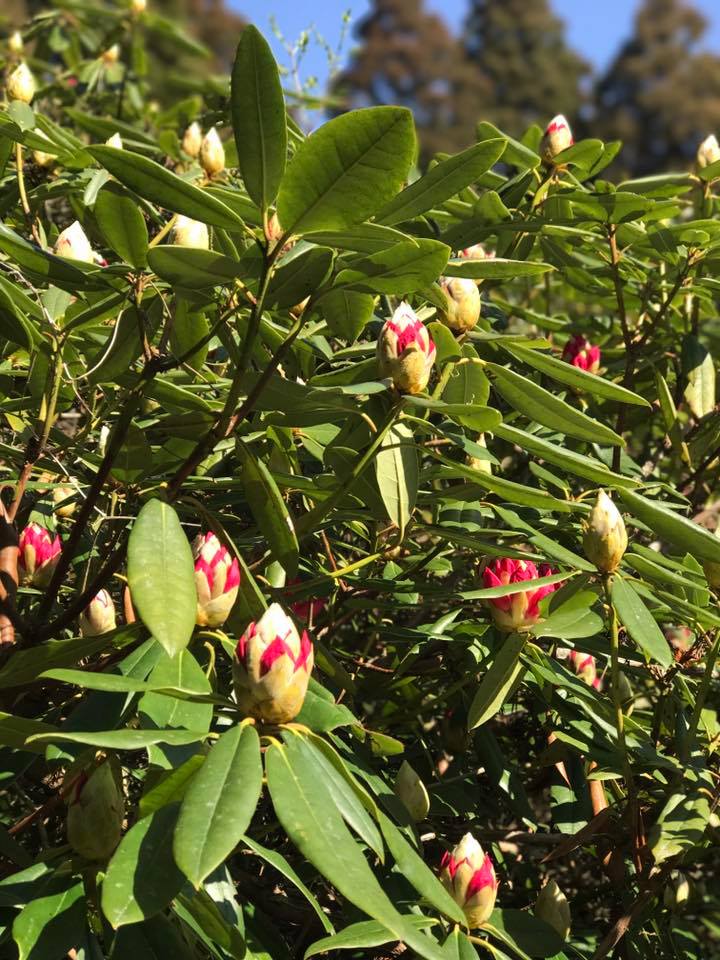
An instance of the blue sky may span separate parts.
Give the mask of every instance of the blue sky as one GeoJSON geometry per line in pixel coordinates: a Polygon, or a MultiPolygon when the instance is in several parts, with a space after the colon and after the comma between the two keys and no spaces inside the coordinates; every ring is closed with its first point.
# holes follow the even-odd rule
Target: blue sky
{"type": "MultiPolygon", "coordinates": [[[[333,46],[337,45],[341,30],[343,11],[350,9],[353,22],[362,17],[371,5],[369,0],[230,0],[233,6],[256,24],[270,38],[280,63],[288,64],[282,46],[270,36],[270,17],[274,14],[279,28],[288,40],[295,41],[303,29],[315,26],[333,46]]],[[[553,0],[553,8],[565,20],[569,42],[591,62],[601,66],[605,65],[620,42],[629,32],[638,3],[626,0],[553,0]]],[[[703,12],[710,23],[704,45],[720,52],[720,0],[695,0],[695,6],[703,12]]],[[[440,12],[455,31],[459,28],[468,5],[467,0],[426,0],[426,8],[440,12]]],[[[301,71],[303,78],[314,74],[322,85],[327,75],[327,60],[322,50],[313,43],[306,56],[301,71]]],[[[346,57],[353,42],[351,38],[344,43],[343,52],[346,57]]]]}

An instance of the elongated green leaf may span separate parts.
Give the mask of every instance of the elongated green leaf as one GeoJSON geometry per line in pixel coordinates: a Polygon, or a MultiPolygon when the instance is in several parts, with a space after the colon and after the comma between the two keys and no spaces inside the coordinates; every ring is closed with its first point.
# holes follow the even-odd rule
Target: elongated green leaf
{"type": "Polygon", "coordinates": [[[319,903],[317,899],[296,873],[283,855],[276,851],[263,846],[250,837],[245,836],[241,839],[256,855],[268,863],[289,880],[302,894],[310,904],[326,931],[330,934],[334,934],[334,928],[319,903]]]}
{"type": "Polygon", "coordinates": [[[127,150],[104,145],[88,147],[87,151],[119,181],[142,197],[171,211],[205,223],[230,230],[243,230],[243,221],[228,206],[207,192],[181,178],[154,161],[127,150]]]}
{"type": "Polygon", "coordinates": [[[552,574],[545,577],[498,586],[483,588],[477,590],[460,592],[460,596],[466,600],[488,599],[509,596],[515,593],[534,590],[538,587],[560,583],[568,579],[573,574],[561,573],[559,574],[552,574]]]}
{"type": "Polygon", "coordinates": [[[593,442],[615,445],[623,445],[624,441],[614,431],[554,396],[548,391],[526,378],[508,369],[493,363],[488,363],[486,369],[490,374],[495,387],[507,402],[519,412],[531,420],[568,435],[593,442]]]}
{"type": "Polygon", "coordinates": [[[707,530],[659,502],[650,500],[633,491],[621,490],[619,494],[629,511],[646,525],[660,538],[667,541],[684,552],[688,552],[698,560],[720,563],[720,539],[710,534],[707,530]]]}
{"type": "Polygon", "coordinates": [[[468,259],[450,260],[445,270],[446,276],[490,280],[509,280],[521,277],[538,276],[555,269],[552,264],[536,261],[517,261],[500,258],[489,258],[484,260],[474,260],[468,259]]]}
{"type": "Polygon", "coordinates": [[[415,152],[414,127],[411,112],[405,108],[384,106],[357,110],[329,120],[299,146],[283,178],[277,202],[279,220],[285,231],[296,234],[325,230],[340,230],[367,219],[395,195],[406,177],[415,152]]]}
{"type": "Polygon", "coordinates": [[[327,791],[325,784],[317,778],[290,741],[285,747],[273,741],[266,751],[266,771],[269,789],[275,812],[288,835],[305,857],[352,903],[385,926],[399,939],[428,960],[441,960],[442,954],[437,944],[417,932],[396,910],[376,879],[359,847],[346,828],[327,791]]]}
{"type": "Polygon", "coordinates": [[[56,730],[52,725],[36,719],[17,716],[0,711],[0,746],[7,747],[18,750],[27,749],[31,751],[41,753],[45,750],[42,744],[30,744],[26,746],[26,740],[40,734],[52,735],[56,730]]]}
{"type": "Polygon", "coordinates": [[[160,913],[140,923],[121,927],[114,938],[110,960],[166,960],[171,957],[175,960],[196,960],[197,956],[181,933],[177,925],[160,913]]]}
{"type": "Polygon", "coordinates": [[[39,336],[34,320],[29,314],[28,308],[22,309],[22,301],[27,299],[23,293],[19,290],[4,276],[0,276],[0,333],[12,342],[26,348],[30,347],[39,336]]]}
{"type": "Polygon", "coordinates": [[[238,46],[231,76],[231,111],[239,164],[246,190],[262,212],[275,200],[285,168],[287,149],[287,129],[284,99],[277,65],[267,42],[257,28],[250,24],[243,30],[238,46]]]}
{"type": "MultiPolygon", "coordinates": [[[[361,921],[344,928],[340,933],[317,940],[305,951],[304,956],[305,960],[320,953],[328,953],[336,950],[366,948],[370,948],[389,943],[395,942],[396,938],[392,932],[376,921],[361,921]]],[[[436,922],[430,918],[408,915],[405,919],[407,923],[421,929],[430,927],[436,922]]]]}
{"type": "Polygon", "coordinates": [[[474,182],[501,158],[507,142],[503,137],[473,145],[460,153],[437,164],[424,175],[406,188],[380,210],[376,218],[379,223],[389,225],[412,219],[449,199],[474,182]]]}
{"type": "Polygon", "coordinates": [[[149,266],[161,278],[178,287],[193,290],[231,284],[246,272],[245,266],[241,263],[214,251],[167,245],[153,248],[148,255],[149,266]]]}
{"type": "Polygon", "coordinates": [[[518,344],[509,344],[504,347],[511,354],[529,365],[553,378],[580,390],[615,401],[649,407],[649,402],[637,394],[599,375],[590,373],[543,352],[528,349],[518,344]]]}
{"type": "Polygon", "coordinates": [[[318,289],[327,278],[332,267],[333,253],[330,249],[322,247],[311,247],[287,262],[282,262],[279,269],[275,272],[269,284],[265,302],[268,307],[286,308],[298,305],[318,289]]]}
{"type": "Polygon", "coordinates": [[[72,291],[97,286],[97,283],[70,262],[31,244],[4,224],[0,224],[0,250],[8,256],[11,261],[24,268],[32,279],[40,283],[50,282],[63,289],[72,291]]]}
{"type": "Polygon", "coordinates": [[[565,943],[555,929],[526,910],[508,909],[495,909],[488,922],[488,929],[512,949],[521,950],[528,956],[535,958],[550,958],[563,955],[565,943]]]}
{"type": "Polygon", "coordinates": [[[109,864],[102,886],[102,909],[109,922],[116,928],[152,917],[164,909],[179,892],[184,882],[184,877],[175,864],[172,853],[172,838],[179,812],[179,805],[170,805],[161,808],[136,823],[122,839],[109,864]]]}
{"type": "Polygon", "coordinates": [[[411,427],[401,422],[393,425],[386,435],[375,459],[375,469],[379,490],[390,520],[397,525],[401,539],[415,505],[419,480],[418,456],[411,427]]]}
{"type": "Polygon", "coordinates": [[[258,526],[266,538],[271,551],[276,559],[284,568],[289,577],[294,577],[297,570],[299,548],[293,521],[275,482],[264,462],[255,458],[247,446],[239,440],[237,446],[238,457],[242,467],[242,474],[247,502],[258,526]]]}
{"type": "Polygon", "coordinates": [[[526,636],[516,633],[503,639],[500,647],[483,678],[470,706],[468,716],[468,729],[472,730],[486,722],[497,713],[524,669],[520,656],[526,641],[526,636]]]}
{"type": "Polygon", "coordinates": [[[175,859],[180,868],[196,887],[231,853],[247,829],[259,799],[262,781],[262,770],[259,739],[254,727],[237,725],[222,736],[212,748],[204,764],[195,777],[184,798],[174,836],[173,847],[175,859]]]}
{"type": "Polygon", "coordinates": [[[539,155],[519,141],[509,138],[490,122],[482,121],[477,126],[477,139],[482,142],[500,137],[504,137],[507,143],[503,158],[506,163],[517,166],[522,169],[537,167],[540,163],[539,155]]]}
{"type": "Polygon", "coordinates": [[[140,750],[159,743],[178,746],[197,742],[207,738],[207,731],[197,731],[174,729],[139,730],[130,728],[108,731],[91,731],[73,732],[60,730],[52,733],[34,734],[27,739],[30,744],[64,742],[85,744],[102,748],[118,750],[140,750]]]}
{"type": "Polygon", "coordinates": [[[144,623],[171,657],[187,646],[195,625],[197,603],[192,552],[188,541],[173,508],[157,499],[148,502],[141,510],[131,532],[128,547],[128,581],[134,603],[144,623]],[[172,591],[172,604],[166,599],[172,591]]]}
{"type": "Polygon", "coordinates": [[[390,294],[406,294],[422,288],[441,276],[451,250],[446,245],[434,240],[421,239],[417,241],[406,241],[353,263],[352,267],[342,270],[336,278],[335,284],[357,290],[390,294]]]}
{"type": "Polygon", "coordinates": [[[369,294],[343,289],[332,290],[320,300],[320,309],[332,335],[345,339],[350,343],[354,342],[367,324],[372,318],[374,310],[374,298],[369,294]]]}
{"type": "Polygon", "coordinates": [[[671,649],[658,625],[640,597],[629,582],[617,574],[612,581],[612,600],[621,621],[629,634],[643,653],[647,661],[653,660],[665,667],[669,667],[673,660],[671,649]]]}
{"type": "Polygon", "coordinates": [[[705,345],[700,342],[694,335],[688,333],[683,340],[682,347],[682,365],[685,382],[684,397],[693,415],[699,418],[708,415],[715,408],[716,388],[716,378],[715,367],[712,356],[705,345]]]}
{"type": "Polygon", "coordinates": [[[116,183],[110,182],[101,189],[95,202],[94,212],[99,227],[109,246],[126,262],[139,269],[143,268],[147,263],[148,236],[146,224],[136,200],[125,191],[116,183]]]}
{"type": "Polygon", "coordinates": [[[69,884],[55,883],[48,892],[34,898],[16,917],[12,926],[13,938],[18,948],[20,960],[55,960],[80,943],[84,933],[86,910],[83,885],[80,881],[69,884]]]}

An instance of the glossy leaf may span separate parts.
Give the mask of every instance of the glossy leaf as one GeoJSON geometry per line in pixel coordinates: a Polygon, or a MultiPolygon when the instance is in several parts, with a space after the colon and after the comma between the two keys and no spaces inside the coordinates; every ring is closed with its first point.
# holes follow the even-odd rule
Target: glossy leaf
{"type": "Polygon", "coordinates": [[[519,657],[526,643],[526,636],[516,633],[504,638],[488,669],[484,673],[479,687],[470,706],[468,716],[468,729],[473,729],[483,724],[493,717],[501,707],[524,669],[519,657]]]}
{"type": "Polygon", "coordinates": [[[144,219],[135,200],[117,184],[110,182],[100,190],[95,202],[94,211],[98,225],[108,245],[126,262],[140,270],[147,264],[148,234],[144,219]]]}
{"type": "Polygon", "coordinates": [[[673,660],[670,646],[655,620],[629,581],[616,574],[613,580],[612,589],[612,600],[621,621],[629,634],[643,653],[647,661],[653,660],[666,668],[670,666],[673,660]]]}
{"type": "Polygon", "coordinates": [[[275,558],[284,568],[289,576],[293,577],[297,569],[299,548],[294,526],[292,519],[273,478],[264,462],[256,458],[245,444],[238,442],[237,449],[240,462],[242,466],[242,477],[248,504],[259,527],[265,536],[275,558]]]}

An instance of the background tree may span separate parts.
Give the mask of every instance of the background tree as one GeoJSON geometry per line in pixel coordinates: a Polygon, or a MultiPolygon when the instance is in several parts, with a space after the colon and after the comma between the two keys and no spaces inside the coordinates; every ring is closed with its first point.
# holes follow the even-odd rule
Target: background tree
{"type": "Polygon", "coordinates": [[[705,18],[692,6],[680,0],[645,0],[635,19],[634,31],[595,86],[596,118],[594,128],[598,137],[622,139],[624,146],[620,161],[626,172],[636,175],[687,164],[694,157],[698,142],[720,126],[720,58],[699,48],[707,26],[705,18]]]}
{"type": "Polygon", "coordinates": [[[423,155],[428,156],[437,151],[462,149],[473,141],[475,123],[488,101],[490,87],[474,66],[463,58],[461,45],[451,35],[441,17],[425,12],[422,0],[375,0],[371,12],[359,23],[356,31],[360,44],[354,52],[347,69],[340,74],[334,85],[334,92],[341,97],[347,109],[377,104],[395,104],[410,107],[414,114],[423,155]]]}
{"type": "Polygon", "coordinates": [[[563,22],[553,14],[547,0],[536,0],[532,4],[522,0],[473,0],[465,25],[464,42],[467,61],[480,71],[489,85],[489,98],[482,103],[483,119],[491,120],[509,133],[519,135],[530,123],[543,121],[558,113],[565,113],[571,121],[577,118],[583,99],[581,82],[590,69],[589,65],[565,43],[563,22]]]}

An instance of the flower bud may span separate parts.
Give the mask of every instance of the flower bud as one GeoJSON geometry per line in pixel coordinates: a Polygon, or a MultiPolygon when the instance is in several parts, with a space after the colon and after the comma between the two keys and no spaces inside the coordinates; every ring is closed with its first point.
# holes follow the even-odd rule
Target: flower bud
{"type": "MultiPolygon", "coordinates": [[[[322,613],[326,606],[326,601],[322,598],[309,598],[291,603],[291,608],[293,613],[297,619],[304,623],[315,622],[318,616],[322,613]]],[[[293,586],[301,584],[300,578],[295,578],[288,583],[288,586],[293,586]]]]}
{"type": "Polygon", "coordinates": [[[131,12],[135,15],[139,15],[145,12],[147,7],[147,0],[131,0],[131,12]]]}
{"type": "Polygon", "coordinates": [[[376,351],[379,374],[382,379],[390,378],[397,390],[403,393],[416,394],[424,390],[427,386],[435,357],[436,348],[427,330],[408,303],[402,302],[391,318],[385,322],[378,338],[376,351]]]}
{"type": "Polygon", "coordinates": [[[15,100],[29,104],[32,100],[36,91],[36,83],[33,75],[26,63],[22,61],[18,65],[9,75],[6,82],[6,91],[8,99],[12,101],[15,100]]]}
{"type": "Polygon", "coordinates": [[[117,63],[120,57],[120,46],[116,43],[109,48],[102,52],[100,58],[105,65],[109,66],[117,63]]]}
{"type": "Polygon", "coordinates": [[[494,251],[487,251],[482,243],[477,243],[467,248],[463,249],[459,252],[461,258],[471,260],[480,261],[488,259],[495,259],[496,255],[494,251]]]}
{"type": "Polygon", "coordinates": [[[43,168],[51,166],[54,162],[56,158],[54,154],[47,153],[39,150],[32,150],[32,156],[34,161],[38,166],[43,168]]]}
{"type": "Polygon", "coordinates": [[[61,552],[61,542],[59,536],[52,537],[48,530],[34,522],[23,529],[20,535],[18,547],[19,552],[18,567],[21,583],[30,584],[41,589],[47,586],[51,579],[57,565],[61,552]]]}
{"type": "Polygon", "coordinates": [[[70,499],[75,493],[72,487],[66,486],[58,486],[53,489],[52,496],[55,515],[64,518],[69,518],[74,514],[76,507],[76,502],[70,499]]]}
{"type": "Polygon", "coordinates": [[[194,540],[193,549],[195,560],[195,579],[197,594],[197,606],[196,623],[200,626],[218,627],[225,623],[237,598],[240,581],[239,563],[236,557],[232,557],[230,553],[212,532],[200,535],[194,540]]]}
{"type": "Polygon", "coordinates": [[[123,149],[123,142],[121,136],[119,132],[115,132],[112,136],[108,138],[105,142],[106,145],[113,147],[117,149],[123,149]]]}
{"type": "Polygon", "coordinates": [[[584,371],[595,374],[599,369],[601,356],[599,347],[590,343],[583,335],[577,334],[570,339],[565,345],[562,355],[563,360],[584,371]]]}
{"type": "Polygon", "coordinates": [[[8,39],[8,48],[11,53],[17,54],[22,53],[24,46],[21,32],[16,30],[12,33],[8,39]]]}
{"type": "Polygon", "coordinates": [[[556,882],[551,879],[546,882],[540,892],[533,908],[534,915],[553,928],[563,940],[567,940],[570,932],[571,922],[571,914],[568,901],[556,882]]]}
{"type": "MultiPolygon", "coordinates": [[[[504,632],[513,632],[527,629],[540,621],[539,602],[558,587],[555,583],[525,591],[488,599],[490,610],[496,626],[504,632]]],[[[483,571],[483,583],[487,588],[525,582],[552,575],[554,572],[548,564],[541,564],[539,570],[532,561],[520,559],[500,558],[488,564],[483,571]]]]}
{"type": "Polygon", "coordinates": [[[88,263],[94,263],[94,252],[89,240],[80,223],[76,220],[59,234],[54,246],[55,255],[88,263]]]}
{"type": "Polygon", "coordinates": [[[430,807],[430,801],[426,787],[416,772],[408,762],[404,760],[398,772],[394,786],[394,793],[402,803],[412,820],[417,823],[423,821],[428,815],[430,807]]]}
{"type": "Polygon", "coordinates": [[[697,168],[703,169],[720,160],[720,145],[715,135],[711,134],[699,145],[696,156],[697,168]]]}
{"type": "Polygon", "coordinates": [[[199,154],[200,164],[208,176],[212,176],[222,171],[225,167],[225,154],[223,146],[215,127],[213,127],[205,134],[201,144],[199,154]]]}
{"type": "Polygon", "coordinates": [[[597,690],[601,689],[601,680],[597,673],[597,668],[595,658],[591,655],[575,650],[568,651],[568,661],[576,674],[581,679],[587,684],[597,690]]]}
{"type": "Polygon", "coordinates": [[[586,556],[602,573],[613,573],[619,566],[628,544],[627,534],[624,522],[620,513],[610,498],[604,491],[600,489],[596,502],[584,527],[583,548],[586,556]]]}
{"type": "Polygon", "coordinates": [[[441,283],[447,305],[445,311],[439,311],[440,319],[452,330],[459,333],[464,333],[474,328],[478,322],[481,312],[481,299],[477,284],[474,280],[465,278],[444,279],[441,283]]]}
{"type": "Polygon", "coordinates": [[[113,601],[107,590],[101,589],[80,615],[79,620],[80,631],[83,637],[95,637],[113,630],[116,626],[115,610],[113,601]]]}
{"type": "Polygon", "coordinates": [[[302,708],[313,663],[313,646],[306,631],[300,636],[294,624],[279,604],[273,603],[264,613],[258,622],[250,624],[238,643],[233,667],[236,698],[241,709],[256,719],[270,723],[285,723],[294,719],[302,708]]]}
{"type": "Polygon", "coordinates": [[[198,123],[194,121],[187,128],[184,133],[181,146],[183,151],[192,158],[197,158],[200,152],[203,139],[202,131],[198,123]]]}
{"type": "Polygon", "coordinates": [[[549,123],[540,142],[540,155],[547,165],[552,165],[556,156],[574,144],[574,139],[569,125],[564,115],[557,115],[549,123]]]}
{"type": "Polygon", "coordinates": [[[665,907],[674,912],[679,912],[685,909],[690,896],[690,885],[687,876],[679,870],[673,870],[664,891],[663,900],[665,907]]]}
{"type": "Polygon", "coordinates": [[[193,220],[183,215],[177,215],[172,233],[172,241],[174,245],[185,247],[205,249],[209,249],[209,233],[206,224],[199,221],[193,220]]]}
{"type": "Polygon", "coordinates": [[[458,905],[464,912],[469,928],[476,928],[488,920],[494,908],[498,885],[492,861],[472,835],[468,832],[453,850],[444,854],[441,863],[440,880],[458,905]]]}
{"type": "Polygon", "coordinates": [[[105,760],[90,773],[81,772],[70,788],[66,824],[67,840],[78,855],[92,861],[107,861],[120,842],[124,815],[124,800],[120,782],[110,760],[105,760]]]}

